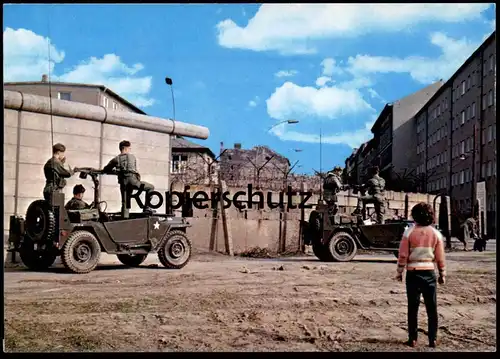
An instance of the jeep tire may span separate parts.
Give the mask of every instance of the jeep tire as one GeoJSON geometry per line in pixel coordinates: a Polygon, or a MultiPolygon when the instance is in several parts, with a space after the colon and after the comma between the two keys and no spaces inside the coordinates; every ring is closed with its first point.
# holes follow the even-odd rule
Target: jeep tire
{"type": "Polygon", "coordinates": [[[63,265],[69,270],[75,273],[80,274],[88,273],[95,269],[99,262],[101,252],[101,248],[99,242],[93,234],[84,230],[80,230],[74,232],[69,235],[62,249],[62,253],[61,257],[63,265]]]}
{"type": "Polygon", "coordinates": [[[160,245],[158,252],[158,256],[159,260],[164,267],[171,269],[181,269],[189,262],[191,255],[191,243],[190,241],[184,232],[177,230],[173,230],[168,232],[160,245]]]}

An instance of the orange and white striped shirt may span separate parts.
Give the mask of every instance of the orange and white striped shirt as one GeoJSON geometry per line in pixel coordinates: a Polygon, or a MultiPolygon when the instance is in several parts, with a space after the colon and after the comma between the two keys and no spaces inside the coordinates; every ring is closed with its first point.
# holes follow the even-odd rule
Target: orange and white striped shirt
{"type": "Polygon", "coordinates": [[[436,264],[441,275],[445,276],[445,267],[444,240],[443,236],[437,229],[432,226],[421,226],[415,225],[405,230],[403,237],[400,243],[397,273],[402,273],[406,267],[407,270],[434,270],[436,264]]]}

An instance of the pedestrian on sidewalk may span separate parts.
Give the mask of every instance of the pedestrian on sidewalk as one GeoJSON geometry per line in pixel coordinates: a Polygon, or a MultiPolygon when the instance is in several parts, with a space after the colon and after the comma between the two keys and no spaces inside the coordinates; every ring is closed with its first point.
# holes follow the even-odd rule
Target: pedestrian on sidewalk
{"type": "Polygon", "coordinates": [[[415,225],[407,228],[400,243],[396,280],[402,281],[404,268],[406,268],[406,286],[408,305],[408,340],[407,345],[412,347],[416,346],[418,337],[418,312],[421,294],[423,296],[428,318],[428,338],[430,347],[436,347],[438,324],[437,301],[437,282],[445,285],[445,263],[444,238],[440,232],[432,226],[435,221],[433,209],[429,204],[422,202],[413,207],[411,212],[415,225]],[[435,268],[436,263],[440,278],[437,279],[435,268]]]}

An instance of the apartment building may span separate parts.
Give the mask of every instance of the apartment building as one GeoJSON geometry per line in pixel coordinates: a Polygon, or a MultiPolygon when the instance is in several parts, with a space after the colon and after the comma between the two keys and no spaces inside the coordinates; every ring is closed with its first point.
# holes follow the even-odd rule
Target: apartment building
{"type": "Polygon", "coordinates": [[[53,82],[49,84],[47,75],[43,75],[41,81],[23,82],[10,82],[4,83],[4,90],[17,91],[40,96],[49,96],[49,88],[52,98],[83,103],[100,106],[117,111],[125,111],[134,112],[140,114],[146,113],[110,89],[102,85],[85,84],[77,83],[53,82]]]}
{"type": "Polygon", "coordinates": [[[427,192],[448,194],[452,199],[452,211],[458,215],[454,218],[472,212],[477,182],[485,182],[487,198],[486,204],[488,235],[496,235],[496,96],[495,92],[496,82],[496,40],[494,31],[483,43],[421,109],[415,116],[417,125],[416,131],[418,164],[417,172],[423,179],[427,192]]]}
{"type": "Polygon", "coordinates": [[[397,190],[403,190],[401,178],[416,167],[417,160],[415,149],[417,146],[415,135],[415,115],[428,100],[440,89],[444,82],[438,81],[414,93],[404,97],[392,103],[387,103],[375,122],[371,130],[374,135],[375,161],[372,165],[379,165],[381,176],[385,178],[388,189],[397,190]]]}
{"type": "Polygon", "coordinates": [[[282,189],[284,177],[290,168],[290,161],[285,157],[279,154],[266,146],[256,146],[250,149],[243,149],[240,143],[235,143],[234,148],[226,149],[224,153],[220,156],[220,169],[222,177],[229,186],[246,186],[251,182],[255,186],[259,185],[263,188],[274,189],[282,189]]]}
{"type": "Polygon", "coordinates": [[[172,181],[176,180],[186,185],[206,184],[217,183],[219,164],[214,154],[209,148],[187,140],[181,136],[173,136],[172,141],[172,152],[171,171],[172,181]]]}

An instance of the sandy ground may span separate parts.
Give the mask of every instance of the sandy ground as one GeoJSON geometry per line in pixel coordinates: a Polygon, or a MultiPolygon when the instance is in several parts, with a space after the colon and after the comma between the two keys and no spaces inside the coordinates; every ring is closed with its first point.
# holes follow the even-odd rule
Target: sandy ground
{"type": "MultiPolygon", "coordinates": [[[[143,267],[134,269],[111,263],[114,258],[87,275],[70,275],[57,267],[46,273],[29,272],[21,268],[5,268],[5,351],[410,351],[427,350],[425,306],[421,304],[419,347],[412,349],[401,344],[406,338],[406,297],[404,283],[393,281],[396,265],[393,255],[361,255],[348,263],[321,263],[313,257],[270,259],[229,258],[221,255],[197,254],[183,270],[168,270],[157,266],[156,256],[152,254],[143,267]]],[[[496,351],[496,252],[473,253],[453,252],[448,255],[448,284],[439,287],[439,345],[436,351],[496,351]]]]}

